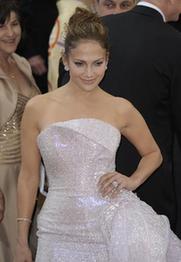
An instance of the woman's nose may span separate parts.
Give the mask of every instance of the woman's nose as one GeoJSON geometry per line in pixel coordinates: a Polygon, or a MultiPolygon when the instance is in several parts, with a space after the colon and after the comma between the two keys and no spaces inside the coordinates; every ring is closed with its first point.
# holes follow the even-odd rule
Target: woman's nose
{"type": "Polygon", "coordinates": [[[93,71],[91,67],[87,67],[86,70],[85,74],[86,74],[87,77],[92,77],[93,73],[93,71]]]}
{"type": "Polygon", "coordinates": [[[14,31],[12,27],[10,26],[8,26],[7,29],[7,35],[9,36],[13,36],[14,35],[14,31]]]}

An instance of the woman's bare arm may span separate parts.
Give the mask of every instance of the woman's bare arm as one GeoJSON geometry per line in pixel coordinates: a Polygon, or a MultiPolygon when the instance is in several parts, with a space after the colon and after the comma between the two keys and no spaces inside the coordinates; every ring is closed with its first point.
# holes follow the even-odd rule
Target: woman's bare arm
{"type": "Polygon", "coordinates": [[[119,115],[121,130],[121,134],[127,138],[129,142],[133,144],[139,153],[141,157],[141,159],[136,169],[130,177],[120,173],[116,172],[109,173],[102,176],[99,182],[100,191],[103,196],[107,196],[114,197],[118,194],[120,190],[124,188],[133,191],[137,188],[148,179],[148,178],[160,165],[162,161],[162,156],[160,150],[153,137],[145,121],[139,112],[134,108],[132,104],[127,101],[128,100],[121,99],[121,103],[118,110],[119,111],[118,115],[119,115]],[[117,185],[117,191],[113,189],[114,183],[115,180],[117,185]]]}
{"type": "Polygon", "coordinates": [[[30,223],[28,223],[28,220],[21,220],[21,218],[29,219],[31,220],[32,215],[36,199],[39,182],[39,173],[40,163],[41,159],[38,147],[37,146],[37,137],[39,133],[38,124],[38,115],[35,108],[34,102],[35,98],[27,104],[23,116],[21,128],[21,147],[22,161],[21,168],[18,180],[18,218],[20,218],[18,224],[18,242],[23,246],[28,246],[28,234],[30,223]]]}

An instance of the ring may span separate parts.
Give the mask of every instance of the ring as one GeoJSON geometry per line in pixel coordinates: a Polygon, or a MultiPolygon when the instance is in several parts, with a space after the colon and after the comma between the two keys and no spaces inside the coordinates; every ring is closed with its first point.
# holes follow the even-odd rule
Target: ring
{"type": "Polygon", "coordinates": [[[117,188],[119,184],[118,183],[116,180],[112,182],[112,186],[115,188],[117,188]]]}

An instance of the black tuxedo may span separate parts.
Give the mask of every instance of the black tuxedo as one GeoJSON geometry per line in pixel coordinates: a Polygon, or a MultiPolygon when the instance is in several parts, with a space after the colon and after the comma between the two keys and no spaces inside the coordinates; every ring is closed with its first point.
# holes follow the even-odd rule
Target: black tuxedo
{"type": "Polygon", "coordinates": [[[176,29],[181,32],[181,16],[180,14],[179,20],[175,22],[170,22],[169,24],[171,25],[176,29]]]}
{"type": "MultiPolygon", "coordinates": [[[[174,161],[174,166],[176,190],[178,202],[178,214],[177,231],[180,232],[181,232],[181,197],[181,190],[180,192],[181,186],[181,160],[180,162],[181,156],[181,148],[178,143],[177,140],[178,139],[175,139],[176,143],[175,142],[174,153],[175,154],[174,161]]],[[[177,22],[171,22],[170,25],[171,25],[176,29],[181,32],[181,14],[177,22]]]]}
{"type": "MultiPolygon", "coordinates": [[[[144,117],[149,127],[161,150],[164,159],[162,165],[137,191],[138,195],[155,209],[159,213],[167,215],[170,220],[173,229],[176,222],[176,214],[177,204],[174,184],[173,165],[173,145],[174,135],[176,132],[181,145],[181,46],[181,34],[175,30],[169,25],[164,23],[163,19],[159,12],[151,8],[140,6],[136,6],[134,9],[126,13],[104,17],[103,20],[109,29],[110,53],[110,59],[108,69],[105,77],[101,85],[104,90],[114,95],[123,97],[131,101],[144,117]]],[[[135,170],[139,160],[138,152],[123,138],[121,148],[117,155],[117,170],[129,175],[135,170]]],[[[181,232],[177,232],[181,236],[181,232]]]]}

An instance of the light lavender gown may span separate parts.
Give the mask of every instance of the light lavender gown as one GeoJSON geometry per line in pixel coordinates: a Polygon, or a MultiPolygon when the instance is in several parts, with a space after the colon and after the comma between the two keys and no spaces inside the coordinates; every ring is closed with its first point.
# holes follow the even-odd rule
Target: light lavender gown
{"type": "Polygon", "coordinates": [[[85,118],[65,121],[52,124],[38,135],[38,143],[46,168],[49,184],[49,191],[46,200],[38,218],[38,249],[36,258],[36,262],[181,262],[181,242],[171,231],[167,217],[161,215],[157,215],[149,205],[139,199],[134,193],[124,190],[120,194],[118,198],[113,200],[102,198],[98,192],[97,184],[100,178],[104,173],[115,171],[115,156],[117,148],[120,142],[120,133],[116,128],[109,124],[100,120],[92,118],[85,118]]]}

